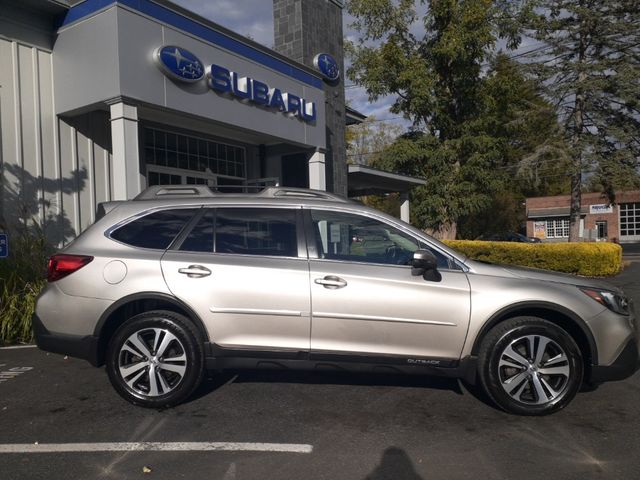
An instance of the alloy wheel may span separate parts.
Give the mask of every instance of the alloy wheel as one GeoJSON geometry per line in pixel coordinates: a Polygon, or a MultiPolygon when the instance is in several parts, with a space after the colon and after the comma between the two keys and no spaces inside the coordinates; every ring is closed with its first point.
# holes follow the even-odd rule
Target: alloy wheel
{"type": "Polygon", "coordinates": [[[118,365],[119,373],[123,380],[130,389],[137,394],[146,397],[157,397],[165,395],[175,390],[184,378],[187,368],[187,356],[184,346],[178,338],[168,330],[163,328],[145,328],[132,333],[123,343],[118,354],[118,365]]]}
{"type": "Polygon", "coordinates": [[[567,354],[557,342],[543,335],[526,335],[517,338],[506,346],[500,355],[498,366],[500,383],[505,392],[513,399],[521,403],[540,406],[555,401],[564,393],[569,383],[572,372],[567,354]]]}

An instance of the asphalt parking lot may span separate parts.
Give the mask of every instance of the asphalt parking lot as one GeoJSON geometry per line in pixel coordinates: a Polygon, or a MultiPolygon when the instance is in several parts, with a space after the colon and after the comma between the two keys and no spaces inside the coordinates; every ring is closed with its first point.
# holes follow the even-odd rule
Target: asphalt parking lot
{"type": "MultiPolygon", "coordinates": [[[[568,409],[546,418],[525,418],[505,414],[483,402],[452,380],[430,378],[365,376],[343,376],[335,374],[268,372],[227,373],[209,378],[191,401],[173,409],[160,411],[142,409],[125,403],[110,386],[104,370],[91,367],[88,363],[28,348],[0,349],[0,479],[15,479],[243,479],[508,479],[551,478],[574,479],[635,479],[640,477],[640,373],[622,382],[608,383],[594,391],[580,393],[568,409]]],[[[635,262],[612,282],[622,285],[640,305],[640,262],[635,262]]]]}

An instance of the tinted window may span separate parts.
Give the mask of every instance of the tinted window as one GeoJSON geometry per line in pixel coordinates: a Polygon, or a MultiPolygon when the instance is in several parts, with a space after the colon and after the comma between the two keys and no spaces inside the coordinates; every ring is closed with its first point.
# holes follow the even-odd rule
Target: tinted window
{"type": "MultiPolygon", "coordinates": [[[[350,261],[400,265],[409,265],[413,257],[413,253],[419,249],[428,249],[427,245],[421,242],[390,225],[364,216],[325,211],[312,211],[312,219],[318,253],[320,258],[350,261]]],[[[438,260],[438,268],[449,268],[448,260],[444,255],[432,250],[438,260]]]]}
{"type": "Polygon", "coordinates": [[[144,216],[126,224],[111,233],[111,238],[129,245],[137,247],[156,249],[166,249],[198,209],[176,209],[155,212],[144,216]]]}
{"type": "Polygon", "coordinates": [[[222,253],[280,256],[298,256],[297,245],[295,211],[282,209],[241,208],[233,209],[218,209],[216,216],[215,239],[215,252],[222,253]]]}
{"type": "Polygon", "coordinates": [[[208,209],[207,211],[190,232],[181,245],[180,250],[184,251],[213,253],[213,231],[215,211],[212,209],[208,209]]]}

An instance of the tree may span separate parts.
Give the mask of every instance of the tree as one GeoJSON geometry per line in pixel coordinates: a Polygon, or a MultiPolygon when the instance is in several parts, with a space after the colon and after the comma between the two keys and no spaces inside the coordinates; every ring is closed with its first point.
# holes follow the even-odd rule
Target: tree
{"type": "Polygon", "coordinates": [[[391,149],[399,156],[397,163],[423,174],[428,171],[428,182],[435,190],[418,189],[414,196],[424,197],[418,206],[414,200],[414,211],[421,227],[431,230],[442,238],[455,238],[458,218],[478,211],[491,200],[491,195],[500,187],[491,174],[496,161],[494,140],[486,135],[476,135],[471,127],[478,117],[481,100],[482,68],[493,50],[496,42],[498,10],[503,13],[509,2],[493,2],[489,0],[431,0],[423,20],[425,36],[414,34],[412,29],[418,20],[415,0],[350,0],[347,11],[355,18],[353,26],[360,35],[358,42],[348,46],[352,64],[348,71],[349,79],[365,87],[371,101],[392,94],[396,99],[390,111],[402,114],[413,123],[416,132],[399,140],[391,149]],[[411,162],[417,162],[420,168],[411,167],[411,162]]]}
{"type": "Polygon", "coordinates": [[[415,189],[413,193],[413,221],[423,228],[430,229],[444,201],[449,202],[449,208],[459,209],[458,201],[472,202],[475,194],[476,208],[470,213],[462,213],[458,219],[458,236],[472,239],[488,231],[518,230],[524,219],[523,201],[527,196],[568,193],[566,170],[569,160],[568,147],[563,137],[553,105],[543,98],[536,83],[525,77],[519,64],[500,53],[493,59],[479,85],[478,112],[474,119],[467,122],[465,134],[462,138],[468,160],[455,177],[446,156],[451,152],[440,140],[431,134],[415,132],[403,136],[374,160],[374,166],[424,178],[427,182],[426,186],[415,189]],[[447,189],[455,188],[455,194],[449,196],[447,189]]]}
{"type": "Polygon", "coordinates": [[[378,119],[374,116],[368,116],[362,123],[354,125],[348,126],[346,130],[347,156],[349,163],[355,164],[368,165],[374,162],[377,155],[378,155],[399,136],[403,133],[404,128],[400,125],[378,119]]]}
{"type": "MultiPolygon", "coordinates": [[[[523,65],[545,86],[545,94],[556,105],[563,125],[565,138],[570,144],[571,164],[569,172],[571,177],[570,241],[578,240],[583,175],[586,171],[594,175],[591,184],[602,188],[614,202],[614,186],[623,179],[637,179],[640,149],[640,2],[634,0],[533,0],[534,12],[527,25],[533,37],[541,43],[541,47],[534,50],[523,65]]],[[[635,180],[630,185],[638,185],[635,180]]]]}
{"type": "Polygon", "coordinates": [[[543,97],[536,82],[525,77],[522,66],[504,54],[499,54],[493,60],[482,84],[482,112],[475,124],[475,130],[496,139],[496,147],[499,151],[500,160],[496,165],[494,175],[500,179],[501,189],[494,193],[489,204],[479,212],[461,217],[459,224],[459,237],[472,239],[484,233],[496,233],[521,230],[526,219],[523,204],[526,197],[531,196],[552,195],[569,192],[566,172],[570,159],[568,146],[563,137],[554,106],[543,97]]]}

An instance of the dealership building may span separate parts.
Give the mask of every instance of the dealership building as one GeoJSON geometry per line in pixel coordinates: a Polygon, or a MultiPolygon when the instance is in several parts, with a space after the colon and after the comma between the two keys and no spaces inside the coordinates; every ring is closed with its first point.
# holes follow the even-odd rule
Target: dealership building
{"type": "MultiPolygon", "coordinates": [[[[615,193],[615,203],[611,203],[600,193],[583,193],[581,205],[580,232],[581,241],[607,241],[619,243],[640,242],[640,191],[624,191],[615,193]]],[[[537,237],[544,241],[555,242],[568,241],[569,231],[570,196],[566,195],[557,196],[530,198],[526,199],[527,231],[527,236],[537,237]]]]}
{"type": "MultiPolygon", "coordinates": [[[[316,188],[346,195],[350,191],[344,137],[345,124],[361,121],[363,116],[345,107],[343,73],[342,0],[273,0],[275,46],[272,50],[165,0],[0,0],[0,139],[2,194],[0,198],[0,231],[27,219],[36,219],[53,243],[62,243],[76,236],[94,220],[98,203],[132,198],[148,186],[159,184],[205,184],[223,191],[246,191],[268,185],[316,188]]],[[[352,165],[353,193],[405,192],[404,217],[408,219],[407,190],[421,181],[352,165]]]]}

